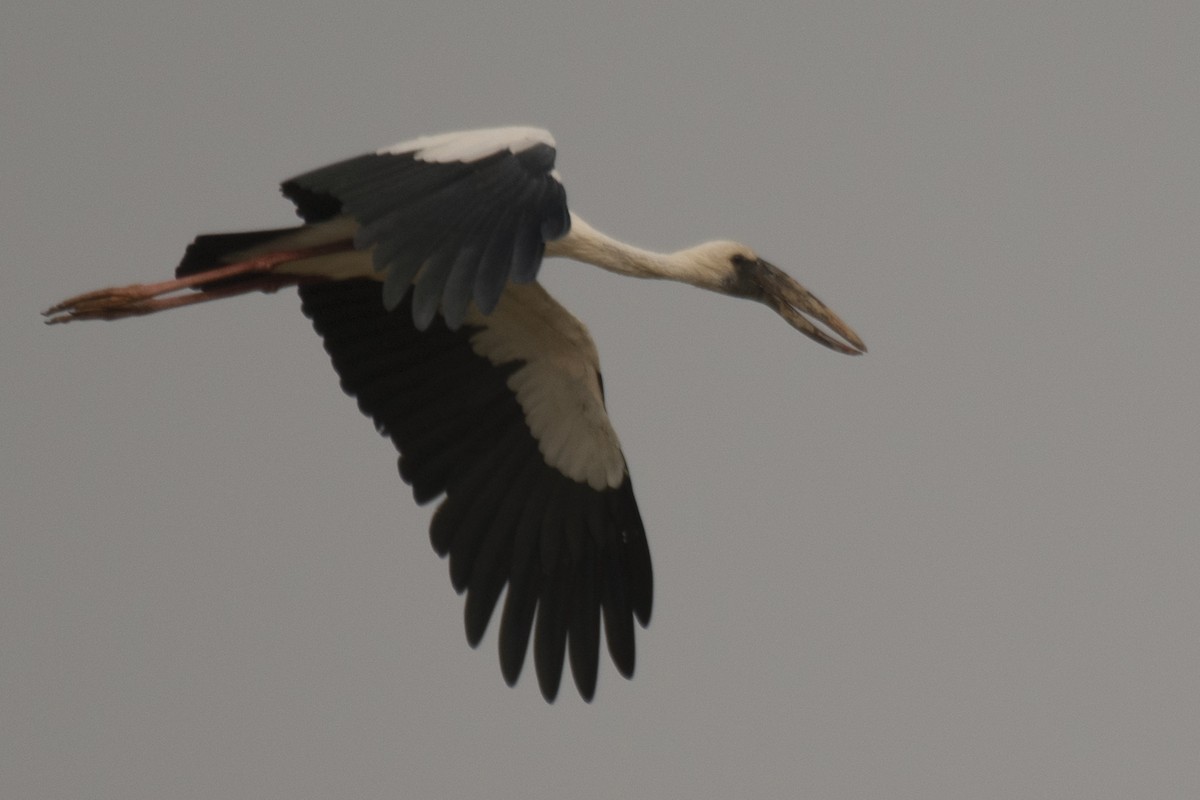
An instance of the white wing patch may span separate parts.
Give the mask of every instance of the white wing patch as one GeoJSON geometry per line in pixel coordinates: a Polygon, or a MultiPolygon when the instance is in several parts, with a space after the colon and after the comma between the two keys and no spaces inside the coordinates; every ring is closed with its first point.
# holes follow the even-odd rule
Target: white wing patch
{"type": "Polygon", "coordinates": [[[597,490],[619,487],[625,478],[626,469],[619,442],[605,411],[599,380],[599,358],[594,344],[585,327],[536,283],[508,284],[495,311],[484,317],[472,307],[465,323],[482,328],[471,339],[472,350],[496,364],[517,360],[526,362],[508,379],[546,463],[572,479],[584,483],[597,490]]]}
{"type": "Polygon", "coordinates": [[[467,163],[476,161],[504,150],[517,153],[539,144],[555,147],[555,141],[549,132],[543,129],[531,127],[503,127],[423,136],[377,150],[377,155],[397,155],[412,153],[417,160],[437,163],[460,162],[467,163]]]}

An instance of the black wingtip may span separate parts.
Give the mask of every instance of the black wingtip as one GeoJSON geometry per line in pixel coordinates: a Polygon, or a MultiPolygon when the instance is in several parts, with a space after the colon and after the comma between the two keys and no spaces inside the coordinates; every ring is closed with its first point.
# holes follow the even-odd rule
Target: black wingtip
{"type": "Polygon", "coordinates": [[[448,557],[454,589],[465,593],[464,626],[469,645],[480,645],[507,584],[507,592],[497,631],[501,672],[508,686],[517,684],[527,656],[534,659],[541,694],[550,702],[560,693],[567,660],[580,696],[590,702],[595,694],[603,640],[620,675],[630,678],[634,671],[635,620],[643,626],[649,621],[653,591],[649,551],[628,475],[619,487],[596,491],[544,463],[507,380],[523,362],[492,363],[470,349],[471,327],[450,331],[438,315],[425,333],[417,332],[412,319],[412,293],[392,312],[384,311],[379,281],[351,280],[301,285],[303,308],[323,337],[345,389],[403,453],[397,466],[420,502],[446,497],[431,521],[429,533],[435,552],[448,557]],[[504,478],[498,483],[483,479],[489,476],[504,478]]]}

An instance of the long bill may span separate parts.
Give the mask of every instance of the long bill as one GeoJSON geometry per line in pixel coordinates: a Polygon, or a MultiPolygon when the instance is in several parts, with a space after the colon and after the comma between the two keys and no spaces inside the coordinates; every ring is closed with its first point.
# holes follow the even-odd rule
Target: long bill
{"type": "Polygon", "coordinates": [[[761,293],[758,299],[772,308],[792,326],[811,339],[833,350],[850,355],[859,355],[867,352],[867,347],[855,331],[806,288],[786,273],[765,260],[758,259],[755,278],[761,293]],[[842,339],[837,339],[816,325],[813,320],[818,321],[842,339]]]}

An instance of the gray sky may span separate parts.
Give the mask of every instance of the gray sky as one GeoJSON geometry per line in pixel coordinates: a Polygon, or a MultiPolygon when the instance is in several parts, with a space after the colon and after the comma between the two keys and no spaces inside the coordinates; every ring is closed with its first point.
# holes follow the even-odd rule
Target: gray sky
{"type": "Polygon", "coordinates": [[[16,1],[0,11],[0,267],[0,465],[0,796],[17,798],[430,797],[1190,798],[1200,795],[1200,435],[1197,424],[1200,281],[1200,13],[1194,3],[756,4],[466,3],[70,3],[16,1]],[[656,609],[631,683],[605,662],[592,706],[567,691],[547,707],[528,669],[515,691],[503,686],[491,633],[476,653],[464,643],[460,605],[386,443],[344,394],[292,291],[259,295],[147,319],[44,329],[36,312],[78,290],[166,277],[196,232],[284,225],[294,218],[276,183],[308,168],[422,133],[515,123],[550,127],[573,208],[601,230],[656,250],[736,237],[799,277],[861,333],[872,352],[855,360],[816,347],[760,306],[554,261],[542,270],[547,286],[590,327],[602,353],[609,406],[631,466],[656,565],[656,609]]]}

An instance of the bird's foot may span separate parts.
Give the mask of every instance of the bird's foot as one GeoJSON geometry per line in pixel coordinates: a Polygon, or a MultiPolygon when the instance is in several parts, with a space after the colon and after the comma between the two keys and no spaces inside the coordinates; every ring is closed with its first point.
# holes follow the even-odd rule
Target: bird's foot
{"type": "Polygon", "coordinates": [[[84,293],[61,302],[42,312],[47,324],[61,324],[76,320],[99,319],[117,319],[151,313],[167,306],[168,298],[158,298],[153,285],[135,284],[130,286],[108,288],[84,293]]]}

